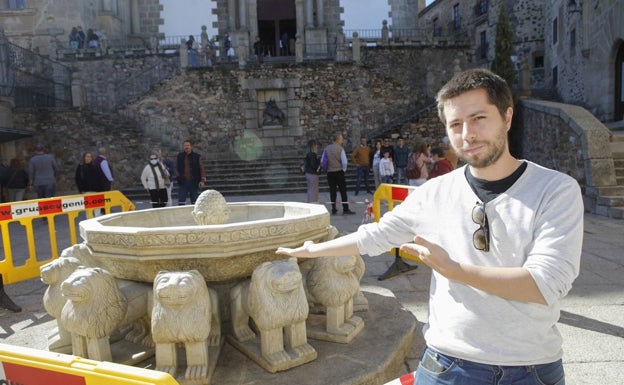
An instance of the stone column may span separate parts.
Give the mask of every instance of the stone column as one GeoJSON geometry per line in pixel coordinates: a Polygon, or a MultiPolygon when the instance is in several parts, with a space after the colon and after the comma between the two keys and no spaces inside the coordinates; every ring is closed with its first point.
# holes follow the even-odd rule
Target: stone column
{"type": "Polygon", "coordinates": [[[179,47],[180,67],[182,68],[186,68],[189,66],[188,53],[187,45],[186,43],[187,41],[184,37],[181,41],[180,48],[179,47]]]}
{"type": "Polygon", "coordinates": [[[316,9],[317,17],[317,27],[324,27],[324,0],[317,0],[316,5],[317,5],[316,9]]]}
{"type": "MultiPolygon", "coordinates": [[[[313,5],[314,0],[305,0],[305,28],[312,28],[314,27],[313,20],[313,14],[314,10],[313,5]]],[[[296,23],[299,24],[299,22],[296,23]]]]}
{"type": "Polygon", "coordinates": [[[296,58],[296,62],[299,63],[303,62],[304,48],[303,36],[297,33],[296,37],[295,48],[296,58]]]}
{"type": "Polygon", "coordinates": [[[353,37],[352,50],[353,60],[356,64],[360,64],[361,60],[360,45],[359,35],[357,32],[353,32],[353,37]]]}
{"type": "Polygon", "coordinates": [[[248,4],[247,12],[248,20],[249,36],[255,36],[259,35],[258,28],[258,24],[257,19],[258,21],[257,10],[257,0],[247,0],[248,4]]]}
{"type": "Polygon", "coordinates": [[[247,0],[239,0],[239,19],[240,29],[242,30],[246,30],[247,28],[247,0]]]}
{"type": "Polygon", "coordinates": [[[304,38],[304,0],[295,0],[296,12],[296,23],[297,27],[296,36],[297,42],[299,42],[299,40],[304,38]]]}
{"type": "Polygon", "coordinates": [[[236,0],[228,0],[227,4],[228,10],[228,31],[232,31],[236,30],[236,0]]]}
{"type": "Polygon", "coordinates": [[[389,32],[387,24],[387,20],[383,20],[382,23],[381,39],[381,43],[384,45],[388,45],[389,43],[389,32]]]}
{"type": "Polygon", "coordinates": [[[131,0],[130,4],[131,8],[131,33],[136,35],[140,34],[140,24],[139,7],[138,0],[131,0]]]}

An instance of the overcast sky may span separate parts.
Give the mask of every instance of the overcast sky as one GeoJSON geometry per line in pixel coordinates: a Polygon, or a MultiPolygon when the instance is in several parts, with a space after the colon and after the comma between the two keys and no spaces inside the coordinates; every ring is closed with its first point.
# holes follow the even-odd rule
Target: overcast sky
{"type": "MultiPolygon", "coordinates": [[[[217,33],[212,28],[212,23],[217,18],[210,12],[215,3],[209,0],[159,0],[163,6],[162,17],[166,23],[160,27],[160,32],[164,32],[166,36],[199,35],[201,31],[201,26],[206,24],[210,38],[217,33]]],[[[391,24],[389,17],[390,7],[387,0],[340,0],[345,12],[341,16],[345,23],[344,29],[370,29],[381,28],[382,20],[387,20],[391,24]]]]}

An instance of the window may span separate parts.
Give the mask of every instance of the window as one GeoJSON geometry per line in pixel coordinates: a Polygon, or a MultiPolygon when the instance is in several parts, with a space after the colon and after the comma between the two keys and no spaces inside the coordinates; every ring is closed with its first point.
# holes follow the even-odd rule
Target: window
{"type": "Polygon", "coordinates": [[[556,87],[558,83],[558,68],[559,67],[555,66],[552,71],[553,85],[553,87],[556,87]]]}
{"type": "Polygon", "coordinates": [[[487,44],[486,31],[481,31],[480,34],[480,58],[482,59],[486,59],[487,57],[487,44]]]}
{"type": "Polygon", "coordinates": [[[477,15],[482,15],[486,13],[487,13],[487,0],[480,0],[478,4],[478,11],[477,15]]]}
{"type": "Polygon", "coordinates": [[[455,4],[453,7],[453,26],[456,30],[461,28],[461,24],[460,11],[459,4],[455,4]]]}
{"type": "Polygon", "coordinates": [[[576,42],[576,30],[577,29],[573,28],[570,33],[570,50],[573,51],[575,50],[576,42]]]}
{"type": "Polygon", "coordinates": [[[11,9],[25,9],[26,7],[25,0],[8,0],[8,8],[11,9]]]}
{"type": "Polygon", "coordinates": [[[544,56],[541,54],[534,56],[533,65],[534,68],[543,68],[544,66],[544,56]]]}
{"type": "Polygon", "coordinates": [[[553,21],[552,30],[553,41],[553,45],[558,43],[558,20],[556,17],[553,21]]]}
{"type": "Polygon", "coordinates": [[[441,36],[441,32],[439,23],[439,19],[437,17],[433,19],[433,35],[434,37],[438,37],[441,36]]]}

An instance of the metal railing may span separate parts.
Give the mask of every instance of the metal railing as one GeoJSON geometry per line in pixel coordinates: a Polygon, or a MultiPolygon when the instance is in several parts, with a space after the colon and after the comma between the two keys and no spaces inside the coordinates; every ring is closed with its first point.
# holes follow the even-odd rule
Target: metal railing
{"type": "Polygon", "coordinates": [[[9,42],[4,36],[0,36],[0,96],[13,96],[16,107],[36,108],[41,107],[70,107],[72,103],[71,84],[72,71],[69,67],[9,42]]]}

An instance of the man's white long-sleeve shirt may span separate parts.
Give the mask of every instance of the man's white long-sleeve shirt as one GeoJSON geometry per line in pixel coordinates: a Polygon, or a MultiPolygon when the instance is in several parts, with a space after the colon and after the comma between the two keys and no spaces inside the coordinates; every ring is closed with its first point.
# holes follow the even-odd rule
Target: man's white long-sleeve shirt
{"type": "Polygon", "coordinates": [[[428,346],[450,356],[492,365],[529,365],[553,362],[562,357],[562,339],[556,327],[560,310],[560,301],[569,291],[579,272],[583,233],[583,201],[578,183],[567,175],[528,162],[527,169],[508,190],[486,204],[490,233],[490,250],[486,253],[473,247],[473,234],[480,226],[472,221],[472,209],[479,200],[469,185],[464,174],[464,167],[434,179],[415,189],[404,201],[382,217],[379,222],[361,226],[358,232],[358,248],[361,254],[377,255],[401,244],[411,242],[417,234],[443,247],[454,261],[472,265],[496,267],[524,267],[530,272],[548,305],[507,300],[455,281],[451,281],[434,271],[430,287],[429,319],[423,330],[428,346]]]}

